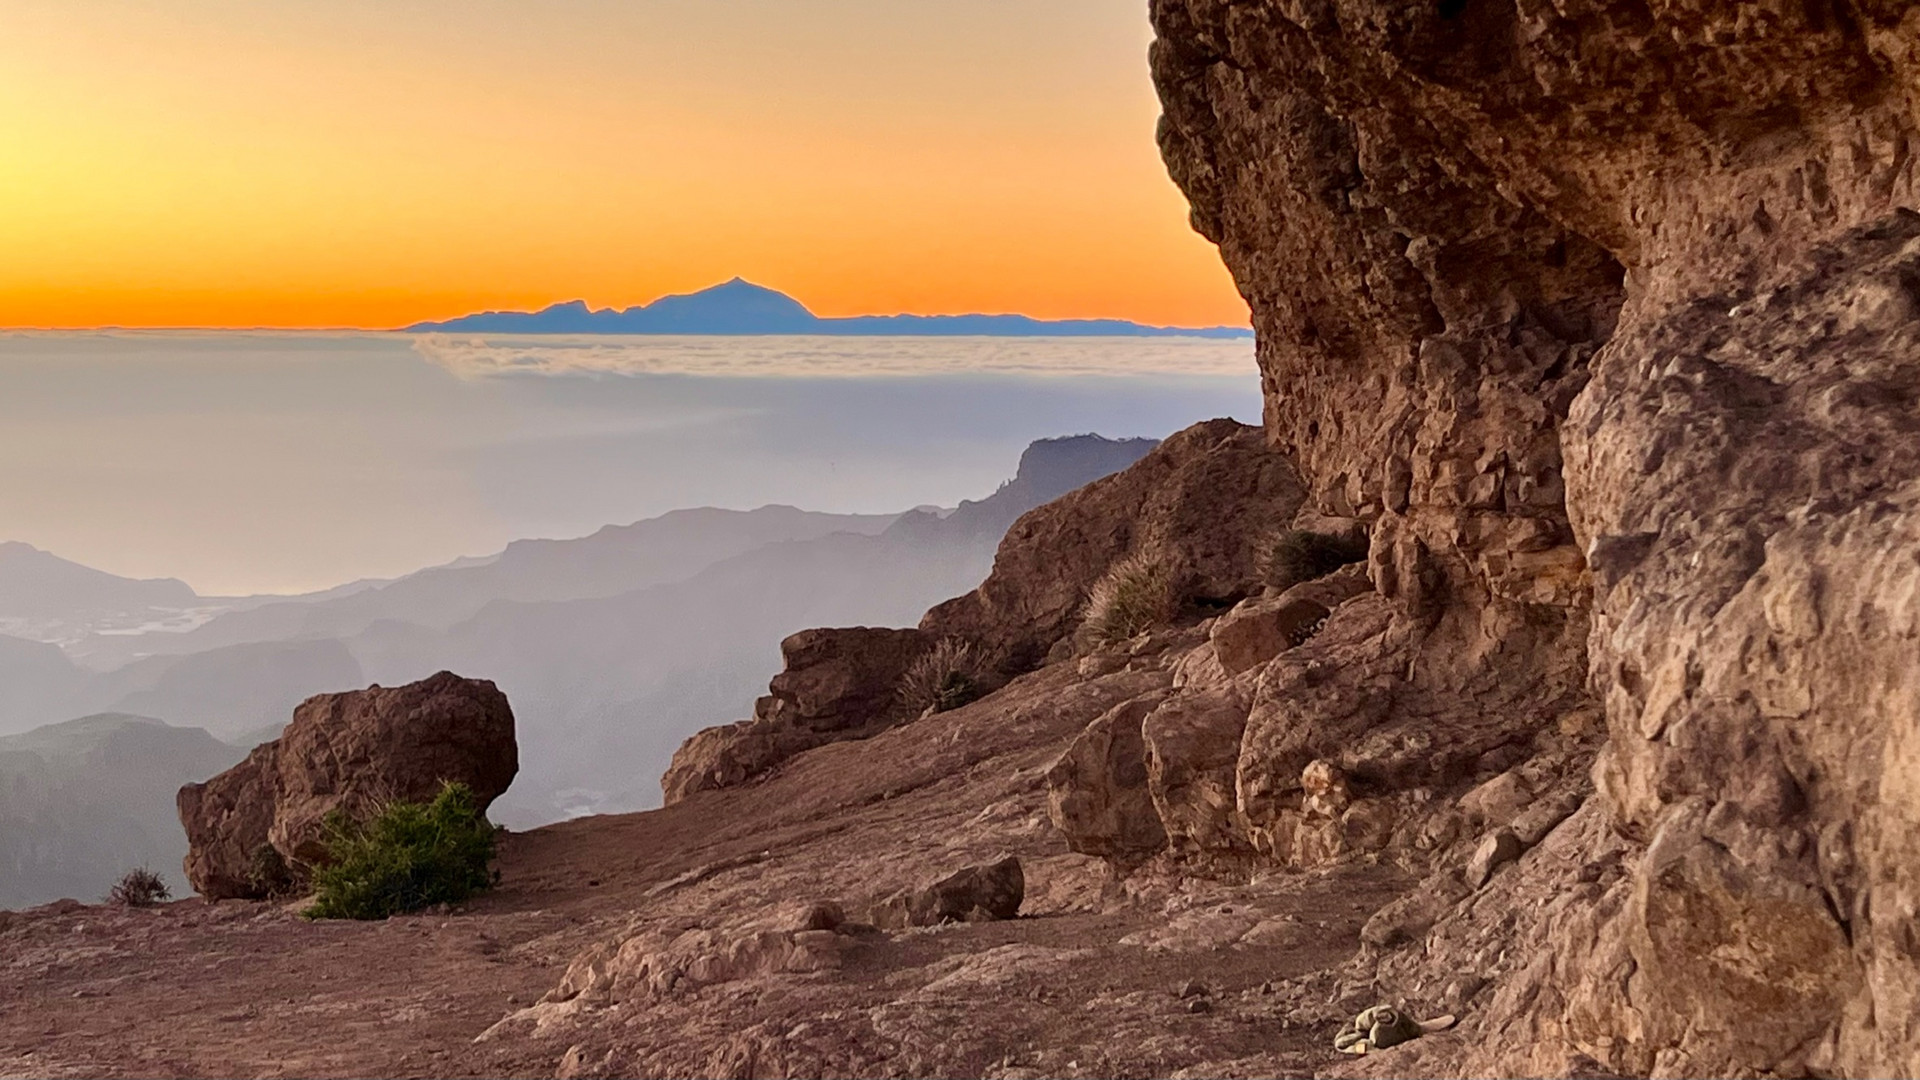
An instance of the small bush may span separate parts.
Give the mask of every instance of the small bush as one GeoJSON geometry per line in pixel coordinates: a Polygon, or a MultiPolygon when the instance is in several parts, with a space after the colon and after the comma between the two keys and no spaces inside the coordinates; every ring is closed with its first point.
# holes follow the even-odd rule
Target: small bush
{"type": "Polygon", "coordinates": [[[362,822],[335,811],[324,823],[328,862],[314,871],[315,903],[304,913],[310,918],[380,919],[442,903],[459,903],[493,884],[490,867],[495,851],[496,831],[480,811],[472,790],[463,784],[447,783],[430,803],[389,801],[362,822]]]}
{"type": "Polygon", "coordinates": [[[1090,590],[1083,614],[1082,634],[1096,645],[1127,641],[1140,633],[1171,622],[1177,605],[1170,573],[1165,563],[1144,553],[1137,553],[1113,565],[1090,590]]]}
{"type": "Polygon", "coordinates": [[[915,660],[901,677],[897,693],[902,712],[915,717],[947,711],[967,704],[980,697],[983,675],[981,662],[970,644],[955,638],[944,638],[915,660]]]}
{"type": "Polygon", "coordinates": [[[141,867],[128,872],[112,888],[107,898],[109,903],[121,906],[140,908],[151,907],[171,899],[170,888],[158,874],[146,867],[141,867]]]}
{"type": "Polygon", "coordinates": [[[259,894],[268,899],[276,899],[287,896],[296,890],[298,883],[295,873],[278,851],[270,843],[262,843],[251,854],[247,883],[259,894]]]}
{"type": "Polygon", "coordinates": [[[1363,539],[1354,539],[1297,529],[1286,529],[1272,535],[1259,551],[1259,569],[1266,584],[1282,589],[1325,576],[1351,563],[1363,560],[1368,556],[1368,543],[1363,539]]]}

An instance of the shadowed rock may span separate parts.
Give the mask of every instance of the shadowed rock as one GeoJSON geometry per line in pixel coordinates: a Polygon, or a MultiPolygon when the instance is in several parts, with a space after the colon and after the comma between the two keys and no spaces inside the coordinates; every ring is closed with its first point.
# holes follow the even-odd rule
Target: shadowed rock
{"type": "Polygon", "coordinates": [[[444,673],[401,687],[318,695],[299,706],[282,737],[257,747],[244,762],[202,784],[183,786],[177,804],[191,846],[184,866],[193,888],[209,899],[264,896],[268,890],[257,880],[260,849],[268,846],[295,869],[324,860],[323,819],[336,809],[357,817],[390,800],[425,801],[447,781],[467,784],[483,809],[508,788],[518,768],[513,714],[505,696],[491,683],[444,673]]]}

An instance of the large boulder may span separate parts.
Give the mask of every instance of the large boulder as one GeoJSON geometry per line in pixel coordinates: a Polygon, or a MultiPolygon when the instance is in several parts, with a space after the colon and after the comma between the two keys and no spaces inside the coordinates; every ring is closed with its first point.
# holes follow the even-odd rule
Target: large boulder
{"type": "Polygon", "coordinates": [[[191,846],[184,866],[191,885],[208,899],[265,896],[261,862],[273,862],[267,850],[294,869],[324,861],[323,820],[334,809],[359,816],[387,800],[425,801],[447,781],[470,786],[483,809],[507,789],[518,769],[514,719],[507,698],[491,683],[442,672],[422,681],[400,687],[317,695],[299,706],[281,738],[257,747],[244,762],[206,782],[182,787],[176,802],[191,846]]]}

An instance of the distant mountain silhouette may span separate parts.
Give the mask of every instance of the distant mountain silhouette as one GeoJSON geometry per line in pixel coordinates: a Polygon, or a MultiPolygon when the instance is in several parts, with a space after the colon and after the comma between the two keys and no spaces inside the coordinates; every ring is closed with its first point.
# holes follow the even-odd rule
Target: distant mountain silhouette
{"type": "Polygon", "coordinates": [[[92,678],[86,689],[85,708],[158,717],[207,729],[217,736],[230,737],[288,719],[299,703],[316,692],[362,687],[367,681],[357,659],[339,639],[297,638],[289,640],[252,641],[179,656],[152,656],[92,678]]]}
{"type": "Polygon", "coordinates": [[[0,542],[0,618],[66,617],[77,611],[118,611],[137,607],[187,605],[198,599],[192,588],[177,579],[129,579],[80,565],[21,542],[0,542]]]}
{"type": "Polygon", "coordinates": [[[217,740],[203,729],[171,726],[145,717],[103,713],[0,738],[0,909],[22,907],[68,896],[88,902],[100,901],[122,873],[143,865],[163,875],[177,896],[190,895],[180,869],[187,841],[174,809],[175,792],[184,783],[206,779],[242,759],[246,750],[217,740]]]}
{"type": "Polygon", "coordinates": [[[72,716],[83,704],[88,677],[58,646],[0,634],[0,736],[43,724],[52,719],[72,716]]]}
{"type": "Polygon", "coordinates": [[[574,539],[518,539],[495,555],[417,571],[390,581],[372,583],[344,595],[319,594],[281,599],[225,613],[190,632],[103,637],[81,645],[87,665],[97,668],[113,667],[143,657],[192,653],[260,641],[349,636],[382,621],[396,620],[428,627],[447,627],[471,617],[492,601],[562,601],[605,596],[688,577],[709,565],[769,543],[808,539],[837,532],[879,533],[894,523],[897,514],[859,515],[816,513],[776,504],[748,511],[701,508],[678,510],[630,524],[607,526],[588,536],[574,539]]]}
{"type": "Polygon", "coordinates": [[[737,278],[695,293],[663,297],[649,304],[619,310],[591,310],[583,300],[556,304],[536,312],[487,312],[443,321],[419,323],[405,328],[409,332],[467,332],[541,334],[733,335],[936,336],[1086,336],[1251,338],[1252,330],[1235,327],[1188,328],[1154,327],[1123,320],[1099,319],[1041,320],[1022,315],[881,315],[838,318],[819,318],[791,296],[737,278]]]}

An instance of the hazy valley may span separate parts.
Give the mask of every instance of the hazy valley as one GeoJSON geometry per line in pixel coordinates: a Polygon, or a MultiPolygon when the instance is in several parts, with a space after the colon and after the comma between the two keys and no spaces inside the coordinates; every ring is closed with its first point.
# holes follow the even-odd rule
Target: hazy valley
{"type": "Polygon", "coordinates": [[[181,582],[119,579],[16,543],[0,546],[0,617],[62,643],[0,635],[0,728],[6,773],[0,835],[9,871],[1,908],[99,893],[129,866],[148,864],[185,890],[177,866],[186,846],[173,807],[173,791],[231,765],[253,744],[275,736],[297,703],[316,693],[412,682],[440,670],[484,674],[509,694],[519,721],[522,771],[493,814],[520,829],[586,813],[620,812],[659,805],[659,777],[680,742],[698,728],[744,716],[778,662],[780,639],[816,625],[911,625],[930,605],[971,588],[986,575],[1000,537],[1021,513],[1137,460],[1154,442],[1082,436],[1037,442],[1023,454],[1014,478],[978,501],[887,515],[835,515],[773,505],[748,512],[690,508],[575,539],[518,541],[492,556],[296,598],[201,598],[181,582]],[[191,630],[126,633],[128,626],[176,623],[203,620],[191,630]]]}

